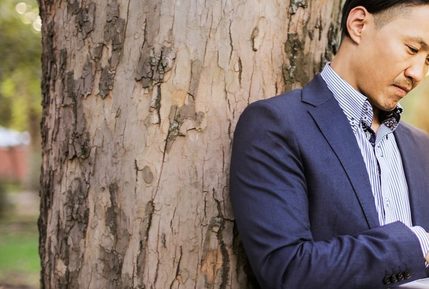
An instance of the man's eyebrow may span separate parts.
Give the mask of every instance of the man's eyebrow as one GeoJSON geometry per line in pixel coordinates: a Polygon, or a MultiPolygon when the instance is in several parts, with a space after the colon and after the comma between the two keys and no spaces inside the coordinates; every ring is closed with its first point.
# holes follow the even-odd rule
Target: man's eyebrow
{"type": "Polygon", "coordinates": [[[420,37],[411,37],[410,39],[413,41],[418,42],[420,44],[423,49],[428,50],[429,50],[429,45],[420,37]]]}

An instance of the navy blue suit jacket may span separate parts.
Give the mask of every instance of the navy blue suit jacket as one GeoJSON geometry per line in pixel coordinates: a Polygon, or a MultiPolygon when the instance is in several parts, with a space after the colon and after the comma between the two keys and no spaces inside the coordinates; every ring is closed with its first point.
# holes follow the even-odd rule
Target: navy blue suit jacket
{"type": "MultiPolygon", "coordinates": [[[[361,153],[348,120],[322,78],[318,75],[305,88],[265,100],[258,101],[248,106],[240,117],[234,136],[230,175],[231,199],[239,234],[253,271],[262,289],[341,289],[380,289],[428,276],[419,242],[414,233],[400,221],[380,227],[368,176],[361,153]]],[[[401,123],[394,133],[401,153],[409,189],[413,223],[429,230],[429,138],[418,130],[401,123]]]]}

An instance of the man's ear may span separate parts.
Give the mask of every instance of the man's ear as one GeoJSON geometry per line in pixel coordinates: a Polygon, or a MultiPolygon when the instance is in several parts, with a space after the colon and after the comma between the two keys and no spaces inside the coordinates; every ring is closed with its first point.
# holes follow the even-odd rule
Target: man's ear
{"type": "Polygon", "coordinates": [[[366,29],[372,15],[367,11],[365,7],[361,6],[357,6],[352,9],[349,14],[347,20],[346,25],[351,39],[354,43],[359,44],[361,40],[362,32],[366,29]]]}

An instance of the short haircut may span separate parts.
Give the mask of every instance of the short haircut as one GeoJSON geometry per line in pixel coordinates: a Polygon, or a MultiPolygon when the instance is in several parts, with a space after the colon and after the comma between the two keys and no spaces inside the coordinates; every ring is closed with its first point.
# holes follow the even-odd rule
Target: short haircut
{"type": "Polygon", "coordinates": [[[347,27],[347,19],[351,10],[358,6],[362,6],[367,9],[368,12],[372,14],[377,14],[398,6],[416,6],[420,5],[429,4],[429,0],[347,0],[343,7],[342,14],[341,27],[343,36],[350,36],[347,27]]]}

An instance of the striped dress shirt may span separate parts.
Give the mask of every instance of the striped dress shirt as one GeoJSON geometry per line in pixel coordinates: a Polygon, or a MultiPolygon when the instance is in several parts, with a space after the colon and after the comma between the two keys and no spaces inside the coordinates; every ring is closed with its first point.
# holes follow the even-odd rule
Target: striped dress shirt
{"type": "Polygon", "coordinates": [[[419,240],[424,256],[429,252],[429,236],[425,230],[419,226],[413,226],[412,222],[408,187],[402,163],[402,158],[393,133],[398,125],[402,109],[399,105],[393,112],[386,114],[377,132],[374,132],[371,128],[373,117],[373,110],[371,105],[367,98],[339,76],[328,63],[321,72],[321,76],[324,80],[348,119],[359,147],[366,167],[370,182],[380,225],[385,225],[396,221],[400,221],[406,225],[415,233],[419,240]]]}

